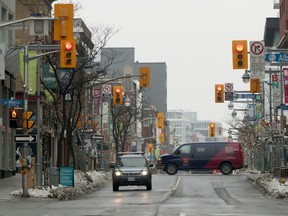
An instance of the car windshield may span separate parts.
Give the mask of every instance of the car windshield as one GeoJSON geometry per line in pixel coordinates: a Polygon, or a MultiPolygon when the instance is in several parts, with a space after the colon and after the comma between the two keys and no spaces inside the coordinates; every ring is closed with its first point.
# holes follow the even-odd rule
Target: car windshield
{"type": "Polygon", "coordinates": [[[134,157],[136,158],[131,157],[129,158],[120,158],[117,163],[117,166],[124,167],[141,167],[146,166],[146,160],[142,157],[134,157]]]}

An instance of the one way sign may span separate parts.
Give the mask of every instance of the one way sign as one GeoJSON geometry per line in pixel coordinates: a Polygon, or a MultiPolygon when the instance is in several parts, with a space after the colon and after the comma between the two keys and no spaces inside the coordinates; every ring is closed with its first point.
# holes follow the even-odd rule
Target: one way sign
{"type": "Polygon", "coordinates": [[[17,142],[36,142],[37,140],[37,135],[26,135],[20,134],[22,135],[15,135],[14,137],[14,141],[17,142]]]}
{"type": "Polygon", "coordinates": [[[103,140],[103,135],[91,135],[91,139],[99,140],[103,140]]]}

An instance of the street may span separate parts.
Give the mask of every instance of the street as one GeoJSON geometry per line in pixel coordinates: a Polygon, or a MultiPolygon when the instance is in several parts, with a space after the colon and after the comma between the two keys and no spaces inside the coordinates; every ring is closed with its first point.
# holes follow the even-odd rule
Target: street
{"type": "Polygon", "coordinates": [[[66,201],[60,201],[55,199],[43,198],[23,198],[17,197],[11,200],[0,200],[0,216],[12,215],[33,216],[50,216],[54,215],[61,216],[67,215],[71,216],[113,215],[123,215],[127,216],[138,215],[155,215],[159,216],[176,215],[186,216],[195,215],[247,215],[251,216],[262,215],[266,216],[270,215],[281,216],[287,215],[288,209],[288,199],[274,199],[268,198],[259,191],[257,187],[247,180],[247,175],[232,175],[226,176],[219,174],[190,174],[182,172],[174,176],[170,176],[165,174],[157,174],[153,175],[153,182],[152,191],[146,191],[145,187],[130,186],[128,187],[120,187],[118,192],[112,192],[112,184],[110,180],[105,185],[98,189],[76,197],[72,200],[66,201]]]}

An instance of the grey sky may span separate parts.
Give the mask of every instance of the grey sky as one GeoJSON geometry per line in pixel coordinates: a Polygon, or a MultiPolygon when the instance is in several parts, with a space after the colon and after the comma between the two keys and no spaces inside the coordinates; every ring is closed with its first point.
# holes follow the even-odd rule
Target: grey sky
{"type": "MultiPolygon", "coordinates": [[[[245,70],[232,70],[232,40],[243,39],[250,41],[258,41],[263,39],[266,17],[274,17],[278,16],[278,10],[273,9],[274,0],[81,0],[84,7],[80,17],[88,24],[99,24],[113,26],[120,30],[109,42],[108,47],[135,47],[135,60],[142,62],[166,62],[168,79],[168,110],[179,109],[198,112],[198,120],[221,121],[224,125],[231,113],[227,108],[228,102],[219,105],[214,102],[214,83],[234,83],[234,90],[249,90],[249,84],[244,84],[241,78],[245,70]]],[[[236,104],[240,109],[242,106],[236,104]]]]}

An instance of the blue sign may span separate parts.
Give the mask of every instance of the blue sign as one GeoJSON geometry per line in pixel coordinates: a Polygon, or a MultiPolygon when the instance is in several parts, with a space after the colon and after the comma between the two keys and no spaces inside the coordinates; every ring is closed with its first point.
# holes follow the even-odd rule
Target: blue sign
{"type": "Polygon", "coordinates": [[[268,62],[288,62],[288,53],[266,53],[265,56],[265,61],[268,62]]]}
{"type": "Polygon", "coordinates": [[[5,106],[14,107],[23,105],[24,101],[22,100],[14,100],[4,99],[0,99],[0,103],[4,105],[5,106]]]}
{"type": "Polygon", "coordinates": [[[238,98],[244,98],[244,99],[248,98],[255,99],[257,98],[257,95],[255,94],[236,94],[236,98],[240,99],[238,98]]]}
{"type": "Polygon", "coordinates": [[[73,187],[74,185],[74,168],[72,167],[60,167],[60,182],[58,182],[62,185],[69,186],[73,187]]]}

